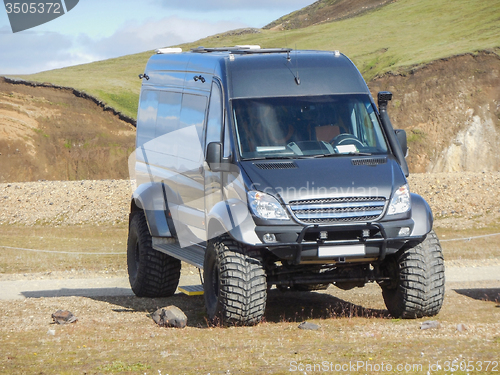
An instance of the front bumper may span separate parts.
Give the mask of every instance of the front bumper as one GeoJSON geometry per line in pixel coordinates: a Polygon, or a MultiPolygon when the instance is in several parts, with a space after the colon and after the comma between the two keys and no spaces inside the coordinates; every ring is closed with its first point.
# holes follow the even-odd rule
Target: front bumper
{"type": "Polygon", "coordinates": [[[255,230],[258,237],[262,240],[263,244],[256,247],[264,247],[278,258],[294,264],[319,263],[340,263],[363,262],[382,261],[387,255],[395,253],[408,242],[422,242],[426,236],[403,236],[399,235],[401,228],[408,228],[411,234],[415,223],[410,219],[388,222],[358,223],[337,223],[332,225],[314,224],[303,226],[299,225],[281,226],[257,226],[255,230]],[[270,234],[276,238],[276,242],[265,242],[263,237],[270,234]]]}

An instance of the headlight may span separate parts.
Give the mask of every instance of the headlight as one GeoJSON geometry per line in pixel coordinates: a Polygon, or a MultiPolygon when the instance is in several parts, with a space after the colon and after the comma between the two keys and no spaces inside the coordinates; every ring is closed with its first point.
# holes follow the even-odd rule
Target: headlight
{"type": "Polygon", "coordinates": [[[394,194],[391,200],[388,210],[388,215],[392,215],[404,213],[408,211],[411,207],[409,186],[406,184],[397,189],[394,194]]]}
{"type": "Polygon", "coordinates": [[[248,194],[249,205],[254,215],[260,218],[265,219],[288,220],[289,218],[283,206],[279,203],[277,199],[270,195],[262,192],[254,191],[249,191],[248,194]]]}

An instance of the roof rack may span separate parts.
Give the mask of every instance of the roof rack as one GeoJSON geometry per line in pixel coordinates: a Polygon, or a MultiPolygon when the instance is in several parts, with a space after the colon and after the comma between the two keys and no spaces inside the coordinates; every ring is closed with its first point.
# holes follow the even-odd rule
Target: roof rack
{"type": "Polygon", "coordinates": [[[192,52],[200,53],[221,52],[229,52],[233,54],[251,54],[274,53],[287,53],[293,50],[289,48],[262,48],[257,45],[240,45],[242,46],[226,47],[199,47],[191,49],[192,52]]]}

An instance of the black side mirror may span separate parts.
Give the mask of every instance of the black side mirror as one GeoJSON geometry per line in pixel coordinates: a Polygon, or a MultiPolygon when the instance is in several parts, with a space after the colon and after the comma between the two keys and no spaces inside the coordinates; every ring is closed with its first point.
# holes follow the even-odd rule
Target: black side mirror
{"type": "Polygon", "coordinates": [[[406,158],[408,154],[407,138],[406,131],[402,129],[396,129],[394,131],[398,140],[399,144],[401,147],[404,157],[406,158]]]}
{"type": "Polygon", "coordinates": [[[212,142],[208,144],[206,157],[206,161],[211,171],[216,172],[228,172],[231,164],[226,160],[223,159],[222,154],[223,146],[222,148],[222,143],[218,142],[212,142]]]}

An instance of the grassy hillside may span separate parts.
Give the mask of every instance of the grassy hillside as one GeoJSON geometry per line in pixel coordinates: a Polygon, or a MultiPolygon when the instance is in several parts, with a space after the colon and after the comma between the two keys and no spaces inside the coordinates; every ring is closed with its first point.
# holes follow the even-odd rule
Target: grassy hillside
{"type": "Polygon", "coordinates": [[[287,30],[301,28],[321,23],[332,22],[357,16],[378,8],[394,1],[395,0],[319,0],[310,5],[286,15],[272,22],[264,27],[264,29],[271,29],[275,28],[287,30]]]}
{"type": "MultiPolygon", "coordinates": [[[[303,49],[339,50],[349,56],[359,68],[367,81],[388,71],[397,72],[405,72],[413,67],[446,57],[483,50],[490,50],[500,53],[500,0],[401,0],[353,18],[283,32],[278,30],[263,30],[259,33],[238,34],[234,33],[220,34],[188,44],[182,45],[185,50],[197,46],[223,46],[239,44],[259,44],[264,47],[289,47],[303,49]]],[[[136,76],[141,73],[152,50],[144,53],[25,76],[21,78],[69,86],[88,92],[128,115],[135,117],[141,81],[136,76]]]]}

